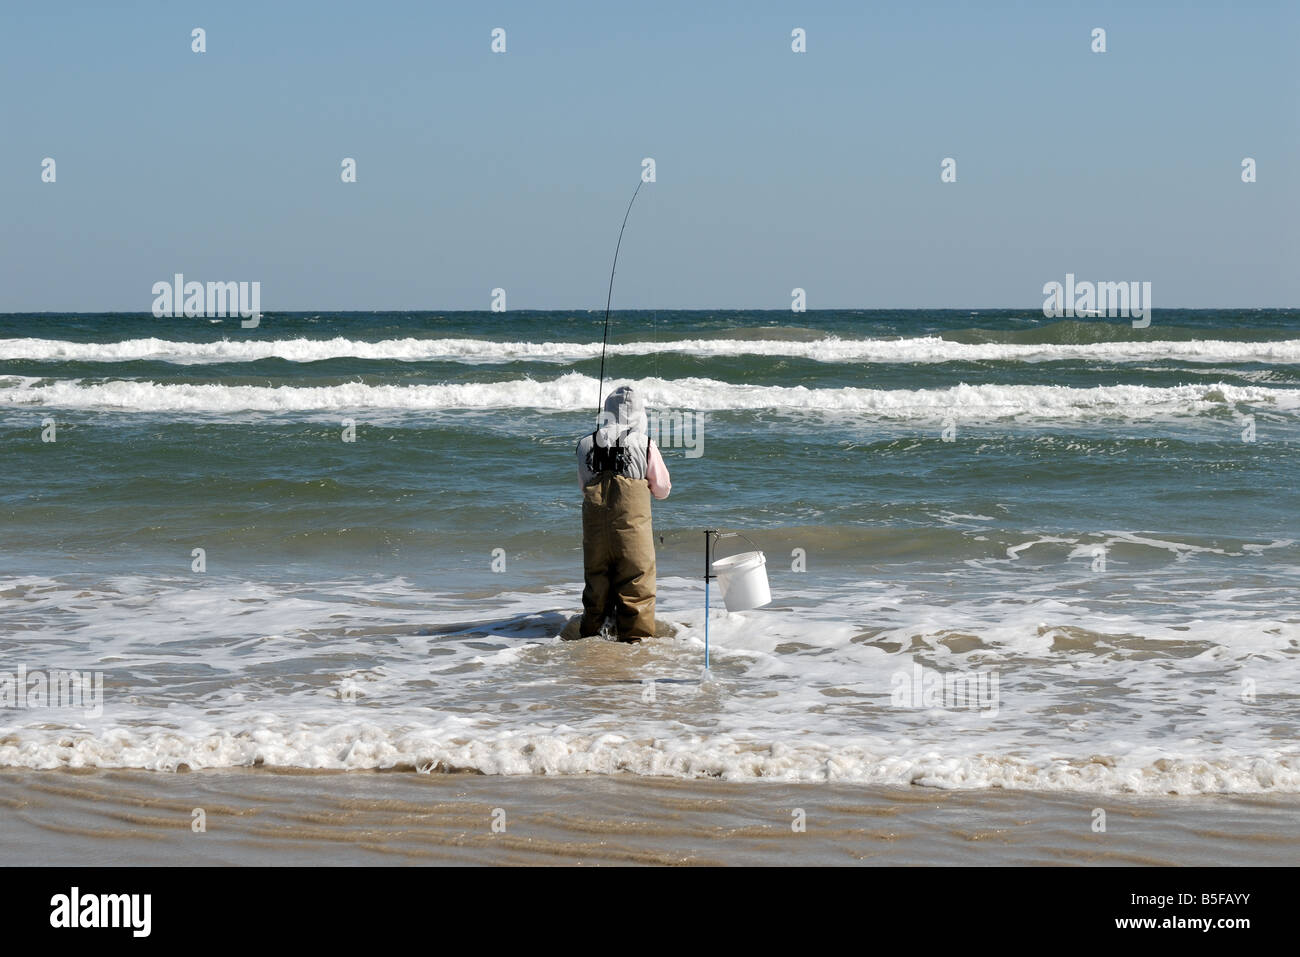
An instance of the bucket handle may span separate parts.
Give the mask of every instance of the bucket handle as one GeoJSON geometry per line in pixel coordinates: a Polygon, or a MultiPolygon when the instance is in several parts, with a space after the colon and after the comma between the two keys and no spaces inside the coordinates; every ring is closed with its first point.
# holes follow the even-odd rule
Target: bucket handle
{"type": "Polygon", "coordinates": [[[709,529],[705,531],[706,537],[706,554],[705,581],[707,582],[718,577],[712,573],[712,564],[716,557],[713,552],[718,541],[724,538],[732,538],[737,537],[742,538],[747,542],[757,551],[762,551],[756,543],[743,533],[735,531],[725,532],[714,529],[709,529]]]}

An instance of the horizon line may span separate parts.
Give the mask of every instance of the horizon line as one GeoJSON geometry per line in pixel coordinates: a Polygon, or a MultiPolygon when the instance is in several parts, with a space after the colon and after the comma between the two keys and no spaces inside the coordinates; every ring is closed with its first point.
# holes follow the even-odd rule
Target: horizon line
{"type": "MultiPolygon", "coordinates": [[[[796,313],[787,308],[743,306],[708,306],[628,307],[610,310],[611,315],[621,312],[740,312],[803,314],[833,312],[1019,311],[1042,312],[1041,304],[1035,307],[1013,306],[834,306],[811,308],[796,313]]],[[[514,313],[605,313],[603,307],[514,307],[498,312],[488,309],[428,307],[412,308],[346,308],[324,307],[282,308],[261,311],[261,317],[278,314],[315,313],[350,313],[367,314],[390,313],[476,313],[505,316],[514,313]]],[[[2,311],[0,316],[85,314],[92,316],[115,315],[134,315],[164,319],[240,319],[239,314],[224,316],[171,316],[155,317],[150,310],[130,310],[41,309],[2,311]]],[[[1179,306],[1150,306],[1152,311],[1290,310],[1300,310],[1300,305],[1268,305],[1179,306]]],[[[1080,316],[1043,316],[1044,319],[1123,319],[1127,316],[1084,315],[1080,316]]]]}

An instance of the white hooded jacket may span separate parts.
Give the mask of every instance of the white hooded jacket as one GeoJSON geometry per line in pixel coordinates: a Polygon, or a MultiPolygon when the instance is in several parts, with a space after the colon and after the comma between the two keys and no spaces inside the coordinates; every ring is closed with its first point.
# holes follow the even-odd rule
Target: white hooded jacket
{"type": "Polygon", "coordinates": [[[630,478],[644,478],[649,482],[651,491],[656,499],[665,499],[672,488],[667,468],[658,450],[648,437],[648,421],[642,396],[634,386],[626,385],[612,391],[605,402],[597,429],[580,440],[576,449],[580,486],[584,487],[596,477],[593,461],[594,446],[622,451],[622,467],[618,473],[630,478]]]}

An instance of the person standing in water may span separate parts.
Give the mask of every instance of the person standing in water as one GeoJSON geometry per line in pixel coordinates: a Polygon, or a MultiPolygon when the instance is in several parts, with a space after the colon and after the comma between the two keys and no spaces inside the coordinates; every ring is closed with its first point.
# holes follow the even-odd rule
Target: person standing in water
{"type": "Polygon", "coordinates": [[[583,493],[582,518],[585,587],[579,637],[597,636],[607,618],[612,618],[618,641],[635,642],[655,636],[656,561],[651,520],[651,498],[666,499],[671,489],[669,471],[649,436],[644,402],[639,392],[630,384],[614,390],[605,401],[598,428],[577,443],[578,479],[583,493]]]}

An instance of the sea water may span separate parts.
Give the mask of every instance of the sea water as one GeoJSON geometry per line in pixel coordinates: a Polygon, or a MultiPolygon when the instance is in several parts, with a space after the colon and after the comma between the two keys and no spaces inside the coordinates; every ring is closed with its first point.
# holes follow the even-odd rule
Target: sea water
{"type": "Polygon", "coordinates": [[[604,389],[635,382],[659,419],[690,426],[661,434],[673,495],[654,506],[660,615],[677,634],[639,646],[557,640],[565,621],[581,607],[580,497],[573,446],[596,425],[602,313],[267,313],[253,330],[232,319],[70,314],[0,315],[0,766],[403,768],[510,775],[614,774],[1163,793],[1300,792],[1300,310],[1158,310],[1145,330],[1118,319],[1049,320],[1033,310],[617,312],[610,340],[604,389]],[[773,605],[729,616],[712,586],[711,680],[704,681],[704,528],[742,532],[718,551],[764,550],[773,605]],[[59,671],[100,678],[101,708],[57,693],[59,671]]]}

